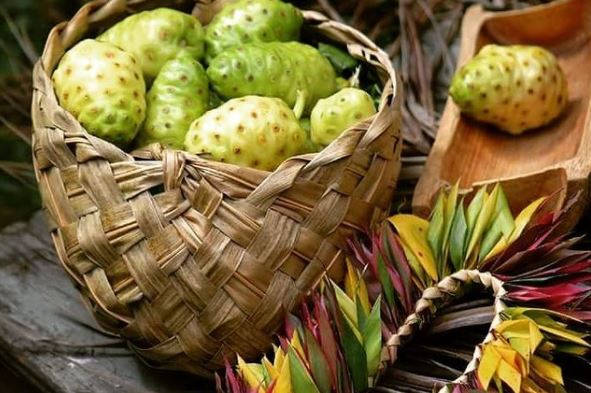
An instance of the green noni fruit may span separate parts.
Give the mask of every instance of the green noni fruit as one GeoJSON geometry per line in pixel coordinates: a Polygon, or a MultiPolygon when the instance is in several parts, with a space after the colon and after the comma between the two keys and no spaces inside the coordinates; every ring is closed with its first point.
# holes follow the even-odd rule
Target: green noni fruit
{"type": "Polygon", "coordinates": [[[255,96],[248,96],[240,98],[232,99],[215,109],[210,110],[192,124],[185,140],[185,149],[194,154],[203,154],[214,160],[264,170],[273,170],[287,158],[300,153],[306,138],[306,133],[300,126],[294,113],[281,99],[255,96]]]}
{"type": "Polygon", "coordinates": [[[541,47],[533,46],[509,46],[487,45],[470,61],[457,72],[452,81],[450,95],[464,114],[475,119],[495,125],[500,129],[513,134],[519,134],[527,130],[545,125],[557,117],[567,105],[568,95],[567,81],[554,55],[541,47]]]}
{"type": "Polygon", "coordinates": [[[312,142],[321,146],[326,146],[339,137],[342,132],[357,123],[375,114],[376,112],[372,97],[366,92],[360,89],[354,88],[345,88],[329,97],[319,101],[312,111],[311,118],[311,136],[312,142]]]}
{"type": "Polygon", "coordinates": [[[134,56],[109,43],[87,39],[80,42],[64,54],[52,77],[57,97],[61,106],[75,116],[88,132],[120,146],[125,146],[134,138],[145,117],[146,104],[145,99],[145,86],[140,67],[134,56]]]}
{"type": "Polygon", "coordinates": [[[255,95],[282,98],[290,107],[295,104],[299,90],[305,94],[305,114],[309,112],[319,99],[333,94],[337,89],[337,85],[335,72],[329,61],[311,46],[295,42],[283,43],[279,41],[269,43],[253,43],[227,50],[212,60],[207,70],[209,78],[214,89],[222,96],[226,98],[232,98],[250,95],[255,95]]]}
{"type": "Polygon", "coordinates": [[[200,63],[188,55],[182,55],[165,63],[152,85],[147,95],[147,110],[145,123],[138,135],[138,146],[144,146],[157,141],[166,147],[183,149],[185,136],[191,123],[207,111],[210,99],[208,85],[208,81],[205,71],[200,63]]]}
{"type": "Polygon", "coordinates": [[[206,55],[208,62],[225,50],[251,42],[298,41],[303,19],[301,12],[294,6],[278,0],[240,0],[224,7],[207,26],[205,35],[206,47],[206,55]]]}
{"type": "Polygon", "coordinates": [[[184,50],[196,59],[202,58],[204,51],[204,30],[199,21],[192,16],[176,10],[165,8],[160,8],[150,11],[145,11],[129,16],[106,31],[96,39],[112,43],[133,54],[140,63],[147,82],[153,80],[167,61],[176,57],[180,50],[184,50]]]}

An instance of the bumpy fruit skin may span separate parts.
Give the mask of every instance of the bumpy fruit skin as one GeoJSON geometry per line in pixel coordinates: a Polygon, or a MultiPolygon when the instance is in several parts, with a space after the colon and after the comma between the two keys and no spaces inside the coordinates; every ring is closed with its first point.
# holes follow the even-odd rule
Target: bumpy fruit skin
{"type": "Polygon", "coordinates": [[[293,112],[282,100],[275,98],[252,96],[248,96],[230,100],[219,107],[209,111],[191,125],[190,129],[186,136],[185,145],[186,150],[194,154],[203,154],[214,160],[264,170],[273,170],[286,159],[301,152],[306,138],[306,133],[300,126],[293,112]]]}
{"type": "Polygon", "coordinates": [[[145,99],[145,85],[138,62],[132,55],[111,44],[89,39],[82,41],[65,53],[53,74],[52,79],[60,105],[74,115],[89,133],[123,147],[134,138],[145,117],[146,104],[145,99]]]}
{"type": "Polygon", "coordinates": [[[313,143],[325,147],[340,136],[341,133],[355,124],[374,115],[376,111],[372,98],[368,93],[360,89],[354,88],[344,88],[335,94],[325,99],[320,100],[314,108],[311,115],[311,138],[313,143]]]}
{"type": "Polygon", "coordinates": [[[302,13],[296,7],[278,0],[240,0],[224,7],[207,26],[205,35],[206,47],[206,59],[210,61],[225,50],[248,43],[257,42],[269,42],[278,41],[282,42],[293,41],[298,41],[303,19],[302,13]]]}
{"type": "Polygon", "coordinates": [[[157,141],[166,147],[183,149],[185,137],[191,123],[207,111],[210,99],[208,85],[208,80],[204,69],[200,63],[186,54],[167,62],[162,68],[152,85],[147,95],[147,111],[145,123],[138,136],[138,146],[144,146],[157,141]]]}
{"type": "Polygon", "coordinates": [[[337,89],[337,85],[335,72],[329,61],[311,46],[295,42],[283,43],[279,41],[269,43],[253,43],[227,50],[215,58],[208,67],[207,73],[213,87],[220,95],[226,98],[232,98],[250,95],[255,95],[281,98],[290,106],[294,105],[297,99],[298,90],[305,92],[305,114],[309,112],[319,99],[333,94],[337,89]]]}
{"type": "Polygon", "coordinates": [[[204,30],[199,21],[192,16],[176,10],[165,8],[159,8],[154,10],[141,12],[130,16],[113,26],[98,37],[98,40],[112,43],[133,54],[140,63],[147,82],[155,78],[164,64],[168,61],[176,57],[180,50],[184,50],[197,60],[204,56],[204,30]]]}
{"type": "Polygon", "coordinates": [[[450,90],[450,95],[463,113],[475,119],[492,124],[509,133],[517,135],[527,130],[545,125],[560,115],[568,102],[568,91],[566,78],[553,54],[542,48],[534,46],[507,46],[487,45],[468,63],[460,69],[453,78],[450,90]]]}

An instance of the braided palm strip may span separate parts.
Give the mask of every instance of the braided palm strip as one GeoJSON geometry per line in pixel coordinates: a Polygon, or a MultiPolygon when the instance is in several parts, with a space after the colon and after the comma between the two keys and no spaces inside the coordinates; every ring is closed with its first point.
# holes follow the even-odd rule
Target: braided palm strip
{"type": "MultiPolygon", "coordinates": [[[[468,285],[479,284],[486,288],[491,289],[494,299],[495,316],[490,326],[488,334],[483,342],[485,343],[495,338],[491,332],[502,322],[501,313],[506,307],[502,299],[506,293],[502,281],[495,277],[489,272],[481,272],[477,270],[460,270],[438,282],[435,286],[425,289],[416,304],[414,313],[408,316],[403,325],[399,327],[397,333],[390,337],[382,350],[380,369],[382,371],[397,360],[399,348],[409,343],[415,334],[421,330],[436,314],[438,309],[448,304],[465,290],[468,285]]],[[[464,374],[454,382],[466,382],[469,373],[476,369],[481,353],[480,346],[476,346],[472,361],[468,365],[464,374]]],[[[445,393],[444,388],[439,393],[445,393]]]]}
{"type": "MultiPolygon", "coordinates": [[[[272,173],[211,161],[183,152],[152,147],[129,154],[90,134],[57,102],[50,76],[66,49],[131,13],[163,6],[190,11],[196,2],[188,0],[93,0],[84,5],[70,21],[61,23],[50,32],[41,60],[35,65],[32,113],[34,130],[33,147],[34,164],[54,243],[61,263],[79,289],[96,319],[105,329],[120,334],[145,361],[154,366],[208,375],[236,352],[247,358],[258,358],[270,345],[287,312],[327,274],[337,280],[343,275],[345,241],[356,232],[365,230],[386,217],[400,168],[400,86],[388,56],[360,32],[313,12],[304,12],[307,31],[346,44],[348,51],[372,69],[384,90],[377,115],[352,127],[320,153],[292,157],[272,173]]],[[[196,15],[220,1],[199,1],[196,15]]]]}

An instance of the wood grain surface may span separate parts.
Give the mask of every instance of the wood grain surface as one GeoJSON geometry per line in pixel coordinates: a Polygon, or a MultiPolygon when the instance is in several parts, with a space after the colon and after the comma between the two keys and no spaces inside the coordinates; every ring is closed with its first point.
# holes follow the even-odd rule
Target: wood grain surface
{"type": "MultiPolygon", "coordinates": [[[[162,371],[148,368],[117,338],[100,331],[85,308],[74,287],[58,264],[42,215],[38,213],[27,223],[18,223],[4,229],[0,234],[0,357],[3,363],[38,388],[41,392],[62,393],[181,393],[213,392],[212,383],[187,374],[162,371]]],[[[5,385],[1,385],[0,392],[8,392],[5,385]]],[[[11,389],[11,393],[22,393],[11,389]]]]}
{"type": "MultiPolygon", "coordinates": [[[[497,13],[484,11],[479,5],[470,8],[464,18],[458,68],[464,65],[486,44],[524,44],[544,46],[555,54],[567,77],[569,89],[569,105],[564,113],[551,124],[516,137],[502,133],[483,123],[471,120],[461,115],[457,106],[449,98],[442,118],[436,140],[414,195],[413,208],[420,214],[428,213],[434,196],[442,186],[460,181],[461,187],[467,189],[480,182],[489,182],[501,179],[527,179],[534,176],[537,182],[558,183],[562,174],[554,169],[563,169],[566,173],[569,196],[583,190],[583,200],[587,201],[588,189],[588,177],[591,170],[591,129],[589,125],[591,88],[591,73],[581,71],[591,69],[591,3],[584,0],[564,0],[520,11],[510,11],[497,13]]],[[[522,205],[538,197],[545,187],[524,189],[511,204],[522,205]]]]}

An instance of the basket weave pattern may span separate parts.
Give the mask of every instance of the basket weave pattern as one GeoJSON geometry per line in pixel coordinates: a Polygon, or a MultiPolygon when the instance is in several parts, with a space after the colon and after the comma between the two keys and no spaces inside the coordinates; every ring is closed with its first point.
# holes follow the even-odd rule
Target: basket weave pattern
{"type": "Polygon", "coordinates": [[[88,134],[73,116],[59,106],[49,77],[65,51],[84,37],[135,11],[165,6],[191,10],[190,1],[98,0],[86,4],[71,20],[55,27],[50,34],[42,57],[35,67],[32,111],[34,126],[34,165],[58,256],[101,326],[124,337],[132,348],[151,365],[207,375],[223,364],[224,357],[236,352],[248,357],[259,357],[281,324],[286,312],[327,273],[338,279],[341,274],[347,237],[386,217],[400,168],[400,91],[389,58],[361,33],[313,12],[305,12],[307,29],[348,45],[349,52],[371,65],[380,79],[384,90],[378,114],[350,129],[322,152],[291,158],[272,173],[215,162],[182,152],[152,148],[128,154],[111,144],[88,134]]]}
{"type": "MultiPolygon", "coordinates": [[[[433,286],[425,289],[420,298],[416,303],[414,313],[408,316],[395,334],[390,337],[382,349],[380,364],[380,376],[388,366],[394,364],[398,358],[399,350],[410,343],[415,336],[435,317],[439,309],[451,303],[455,299],[462,296],[470,287],[476,284],[491,291],[494,298],[494,305],[495,315],[489,327],[489,332],[480,345],[475,347],[473,358],[467,366],[463,374],[454,381],[454,383],[466,383],[471,373],[475,371],[482,356],[481,345],[491,341],[495,338],[493,331],[503,320],[501,314],[507,307],[503,299],[506,294],[503,281],[488,272],[482,272],[478,270],[460,270],[446,277],[433,286]]],[[[443,386],[437,393],[450,393],[447,386],[443,386]]]]}

